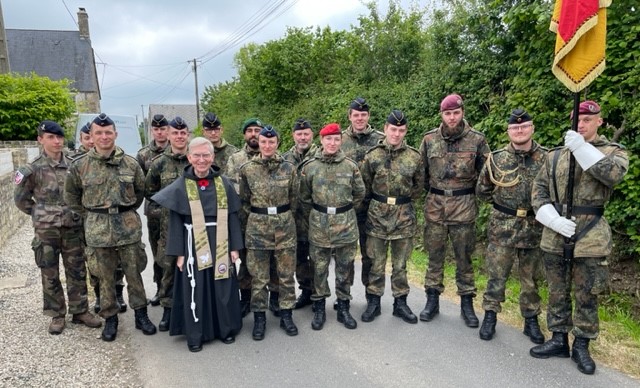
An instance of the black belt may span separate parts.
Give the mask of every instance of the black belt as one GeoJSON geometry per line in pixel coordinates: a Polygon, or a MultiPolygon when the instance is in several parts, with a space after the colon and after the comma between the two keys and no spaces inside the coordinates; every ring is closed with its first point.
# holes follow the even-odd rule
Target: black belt
{"type": "Polygon", "coordinates": [[[532,216],[536,215],[535,214],[533,210],[534,209],[521,209],[523,208],[514,209],[503,206],[496,203],[494,203],[493,208],[506,214],[513,216],[524,218],[532,216]]]}
{"type": "Polygon", "coordinates": [[[251,206],[250,210],[254,213],[269,215],[274,215],[278,214],[283,213],[290,210],[290,204],[274,207],[267,207],[263,208],[251,206]]]}
{"type": "Polygon", "coordinates": [[[391,205],[397,205],[406,204],[411,202],[411,197],[390,197],[379,195],[375,193],[372,193],[372,198],[379,202],[384,203],[391,205]]]}
{"type": "Polygon", "coordinates": [[[432,193],[440,195],[451,196],[460,196],[465,195],[472,194],[476,193],[474,188],[469,188],[454,190],[449,190],[451,189],[444,190],[432,187],[428,190],[432,193]]]}
{"type": "MultiPolygon", "coordinates": [[[[585,215],[604,216],[604,206],[572,206],[572,216],[579,215],[585,215]]],[[[554,203],[554,206],[558,213],[562,215],[566,215],[567,210],[566,208],[566,204],[562,204],[554,203]]]]}
{"type": "Polygon", "coordinates": [[[117,214],[132,210],[134,210],[137,208],[134,206],[116,206],[118,207],[102,208],[91,208],[87,209],[87,211],[96,213],[105,214],[117,214]]]}
{"type": "Polygon", "coordinates": [[[318,205],[314,203],[313,206],[314,209],[320,212],[333,215],[334,214],[340,214],[346,212],[354,207],[352,206],[354,205],[350,204],[339,207],[327,207],[319,205],[318,205]]]}

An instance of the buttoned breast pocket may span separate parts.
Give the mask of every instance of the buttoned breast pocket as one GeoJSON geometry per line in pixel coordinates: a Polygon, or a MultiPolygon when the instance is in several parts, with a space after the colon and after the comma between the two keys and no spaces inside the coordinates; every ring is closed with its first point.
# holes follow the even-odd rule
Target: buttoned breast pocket
{"type": "Polygon", "coordinates": [[[83,195],[82,202],[85,207],[93,208],[94,207],[101,207],[108,196],[104,192],[110,190],[105,184],[105,178],[102,176],[90,176],[83,179],[83,195]]]}
{"type": "Polygon", "coordinates": [[[122,198],[125,202],[135,202],[136,198],[134,184],[134,179],[135,179],[134,175],[124,174],[120,174],[118,178],[119,180],[120,190],[122,198]]]}
{"type": "Polygon", "coordinates": [[[161,183],[161,187],[163,188],[167,186],[176,180],[179,176],[179,174],[175,172],[171,171],[172,172],[165,172],[163,171],[160,176],[161,183]]]}
{"type": "Polygon", "coordinates": [[[476,154],[475,150],[473,151],[462,151],[454,153],[451,158],[450,163],[453,171],[455,171],[455,175],[459,180],[466,179],[473,179],[476,173],[475,166],[476,154]]]}

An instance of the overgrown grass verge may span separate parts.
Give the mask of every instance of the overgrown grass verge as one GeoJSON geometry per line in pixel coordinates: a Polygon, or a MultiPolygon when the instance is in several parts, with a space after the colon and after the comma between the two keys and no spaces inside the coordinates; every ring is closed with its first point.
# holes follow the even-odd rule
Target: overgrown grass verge
{"type": "MultiPolygon", "coordinates": [[[[612,294],[602,298],[599,309],[600,325],[600,335],[596,341],[591,342],[590,347],[592,355],[598,364],[607,366],[618,370],[640,380],[640,322],[634,320],[630,312],[632,303],[631,297],[617,294],[612,294]]],[[[524,321],[520,314],[519,301],[520,283],[512,277],[507,281],[506,300],[502,305],[502,313],[498,314],[498,319],[503,322],[522,329],[524,321]]],[[[420,249],[415,249],[412,254],[412,258],[407,264],[410,282],[416,285],[423,285],[428,258],[426,253],[420,249]]],[[[482,314],[482,296],[486,288],[487,278],[482,268],[483,260],[482,255],[474,255],[473,260],[478,294],[475,300],[476,313],[482,314]]],[[[456,293],[455,278],[455,264],[449,256],[445,266],[445,290],[443,297],[459,303],[456,293]]],[[[550,335],[546,326],[546,312],[548,300],[548,292],[546,285],[542,285],[540,292],[542,300],[542,311],[540,322],[542,328],[548,339],[550,335]]]]}

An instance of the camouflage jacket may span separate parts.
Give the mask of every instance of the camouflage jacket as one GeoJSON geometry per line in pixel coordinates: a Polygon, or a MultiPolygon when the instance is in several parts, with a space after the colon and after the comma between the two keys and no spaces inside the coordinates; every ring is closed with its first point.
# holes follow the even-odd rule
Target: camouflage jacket
{"type": "Polygon", "coordinates": [[[63,197],[64,191],[64,184],[68,169],[72,161],[70,157],[63,155],[60,162],[53,161],[44,152],[32,162],[18,169],[15,174],[14,202],[21,211],[31,216],[34,228],[39,229],[66,227],[78,227],[82,225],[82,215],[78,212],[74,212],[65,202],[63,197]]]}
{"type": "MultiPolygon", "coordinates": [[[[600,136],[590,143],[606,156],[584,172],[579,164],[575,164],[574,197],[573,206],[604,206],[611,196],[614,186],[621,182],[628,169],[629,163],[628,155],[621,145],[609,142],[604,136],[600,136]]],[[[549,152],[546,162],[539,172],[534,181],[532,189],[532,204],[535,211],[545,204],[566,204],[566,192],[570,151],[563,147],[558,147],[549,152]],[[553,159],[559,153],[555,174],[555,185],[558,191],[557,196],[554,189],[553,174],[553,159]]],[[[611,232],[609,225],[603,215],[591,230],[576,242],[574,253],[575,257],[603,257],[609,255],[612,249],[611,232]]],[[[546,227],[544,227],[540,246],[544,251],[559,255],[563,255],[563,236],[546,227]]],[[[576,234],[580,233],[595,216],[591,215],[575,215],[577,227],[576,234]]]]}
{"type": "Polygon", "coordinates": [[[240,169],[242,165],[243,165],[256,156],[260,154],[258,148],[254,149],[246,145],[242,149],[232,154],[229,158],[227,162],[226,171],[223,171],[223,174],[227,176],[234,186],[234,187],[239,194],[239,179],[240,169]]]}
{"type": "Polygon", "coordinates": [[[419,199],[424,185],[424,173],[419,152],[403,142],[398,149],[393,149],[384,139],[380,144],[369,150],[365,156],[361,170],[362,176],[366,189],[366,198],[370,200],[367,214],[366,227],[366,234],[379,238],[391,240],[411,237],[415,234],[417,223],[413,201],[419,199]],[[371,198],[373,194],[389,197],[404,197],[413,200],[406,204],[387,204],[371,198]]]}
{"type": "Polygon", "coordinates": [[[276,155],[269,159],[264,159],[257,157],[246,163],[240,169],[239,195],[242,202],[241,222],[245,227],[245,246],[250,249],[270,250],[296,247],[296,231],[294,216],[297,207],[298,177],[295,165],[283,159],[280,155],[276,155]],[[290,205],[291,210],[272,215],[255,213],[251,211],[251,207],[262,208],[285,206],[290,205]]]}
{"type": "Polygon", "coordinates": [[[427,192],[424,208],[425,219],[429,221],[448,225],[474,223],[477,216],[477,205],[473,194],[454,196],[442,195],[428,192],[431,187],[442,190],[475,189],[478,175],[490,150],[483,134],[474,130],[464,120],[464,126],[459,134],[452,136],[444,136],[442,123],[440,127],[426,133],[419,148],[425,170],[425,188],[427,192]]]}
{"type": "Polygon", "coordinates": [[[215,156],[214,161],[214,165],[218,166],[223,173],[226,172],[227,163],[230,156],[238,151],[238,148],[222,139],[220,147],[214,147],[214,152],[215,156]]]}
{"type": "Polygon", "coordinates": [[[140,149],[137,154],[136,158],[144,173],[146,175],[149,169],[152,162],[157,156],[161,155],[164,151],[169,145],[169,143],[164,147],[159,147],[153,139],[148,145],[140,149]]]}
{"type": "Polygon", "coordinates": [[[354,161],[345,157],[344,153],[340,151],[334,155],[326,156],[320,148],[313,158],[303,164],[300,169],[300,200],[305,215],[304,220],[308,220],[308,238],[310,242],[319,247],[339,247],[356,241],[359,236],[356,215],[356,211],[360,210],[365,194],[364,183],[357,165],[354,161]],[[320,212],[313,208],[313,204],[328,207],[340,207],[352,204],[354,208],[339,214],[328,214],[320,212]]]}
{"type": "Polygon", "coordinates": [[[171,146],[168,146],[162,154],[154,159],[151,164],[145,178],[145,197],[148,202],[148,206],[145,210],[149,217],[163,218],[165,225],[168,220],[168,210],[164,209],[159,205],[151,200],[151,197],[174,181],[183,174],[185,168],[189,163],[186,155],[173,153],[171,146]]]}
{"type": "Polygon", "coordinates": [[[72,210],[85,215],[85,236],[87,245],[93,247],[109,247],[126,245],[140,242],[142,233],[140,217],[136,211],[144,199],[144,174],[136,159],[126,154],[121,148],[116,146],[114,152],[108,157],[103,157],[93,149],[73,162],[70,168],[65,183],[64,199],[72,210]],[[89,209],[113,209],[112,214],[95,212],[89,209]],[[119,211],[123,206],[132,210],[119,211]]]}
{"type": "Polygon", "coordinates": [[[361,133],[355,134],[351,126],[342,132],[342,142],[341,149],[345,156],[355,161],[359,167],[364,159],[366,152],[372,147],[376,146],[384,137],[384,133],[378,131],[374,129],[370,125],[361,133]]]}
{"type": "MultiPolygon", "coordinates": [[[[283,159],[288,161],[299,167],[304,161],[308,160],[314,156],[318,149],[318,145],[312,144],[304,154],[300,154],[294,146],[282,155],[283,159]]],[[[295,216],[297,235],[297,240],[305,242],[308,241],[308,220],[305,220],[304,210],[302,206],[298,206],[296,210],[295,216]]]]}
{"type": "Polygon", "coordinates": [[[68,153],[69,157],[70,157],[73,159],[75,159],[80,156],[83,155],[88,152],[88,149],[82,145],[77,149],[68,153]]]}
{"type": "MultiPolygon", "coordinates": [[[[531,202],[531,187],[534,179],[546,160],[547,150],[534,141],[530,150],[526,151],[515,150],[511,144],[501,149],[491,153],[480,173],[476,188],[476,194],[479,199],[515,210],[519,209],[523,212],[532,211],[531,202]]],[[[522,217],[507,214],[502,211],[492,208],[487,229],[488,238],[490,242],[499,246],[530,249],[538,247],[542,232],[542,225],[537,222],[533,214],[522,217]]]]}

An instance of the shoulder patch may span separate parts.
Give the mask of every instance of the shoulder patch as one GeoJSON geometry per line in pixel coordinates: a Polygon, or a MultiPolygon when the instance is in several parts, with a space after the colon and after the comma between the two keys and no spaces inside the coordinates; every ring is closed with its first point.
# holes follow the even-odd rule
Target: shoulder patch
{"type": "Polygon", "coordinates": [[[13,180],[15,185],[18,185],[22,183],[24,179],[33,173],[33,171],[30,167],[26,166],[23,166],[16,170],[14,174],[14,178],[13,180]]]}

